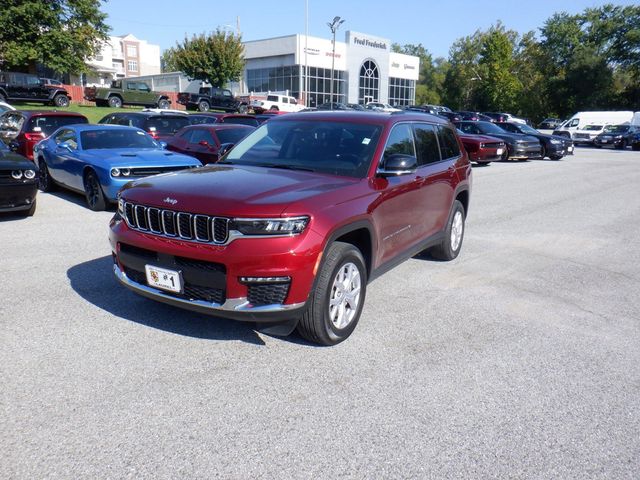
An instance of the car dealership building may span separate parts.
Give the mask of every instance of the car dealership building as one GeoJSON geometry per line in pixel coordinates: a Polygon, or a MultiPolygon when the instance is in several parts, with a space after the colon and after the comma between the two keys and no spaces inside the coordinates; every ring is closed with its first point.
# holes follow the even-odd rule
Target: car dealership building
{"type": "Polygon", "coordinates": [[[244,90],[251,93],[274,92],[287,92],[304,103],[306,96],[308,106],[313,107],[330,101],[332,60],[334,71],[333,101],[343,103],[355,103],[364,104],[373,101],[398,105],[407,105],[415,103],[415,88],[419,73],[419,57],[391,52],[391,40],[348,30],[344,42],[335,41],[335,51],[331,40],[297,34],[288,36],[245,42],[245,70],[243,76],[244,90]]]}

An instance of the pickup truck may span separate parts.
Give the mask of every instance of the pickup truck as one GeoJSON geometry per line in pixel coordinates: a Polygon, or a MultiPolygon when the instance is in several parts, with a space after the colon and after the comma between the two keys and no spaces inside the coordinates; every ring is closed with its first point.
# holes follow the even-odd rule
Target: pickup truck
{"type": "Polygon", "coordinates": [[[256,114],[260,114],[266,111],[297,112],[305,108],[304,105],[299,105],[294,97],[274,94],[269,94],[265,100],[255,100],[251,102],[251,106],[256,114]]]}
{"type": "Polygon", "coordinates": [[[209,111],[210,109],[221,110],[229,112],[247,113],[248,105],[233,96],[230,90],[214,87],[201,87],[197,93],[182,92],[178,94],[177,102],[185,106],[189,110],[197,110],[201,112],[209,111]]]}
{"type": "Polygon", "coordinates": [[[171,103],[167,95],[158,92],[152,91],[148,84],[144,82],[135,80],[123,79],[125,80],[114,80],[110,87],[85,87],[84,92],[84,98],[88,101],[96,102],[96,106],[118,108],[124,105],[132,105],[150,107],[156,107],[162,109],[168,109],[171,103]]]}

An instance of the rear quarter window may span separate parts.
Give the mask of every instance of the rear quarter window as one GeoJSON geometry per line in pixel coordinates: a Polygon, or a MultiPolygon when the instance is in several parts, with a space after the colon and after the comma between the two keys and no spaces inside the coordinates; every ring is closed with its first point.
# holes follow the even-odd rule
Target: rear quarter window
{"type": "Polygon", "coordinates": [[[189,125],[189,119],[185,116],[178,117],[153,117],[146,120],[144,127],[144,129],[148,131],[154,129],[159,133],[172,135],[180,129],[188,125],[189,125]]]}
{"type": "Polygon", "coordinates": [[[38,129],[46,136],[51,135],[54,131],[63,126],[77,124],[87,124],[88,120],[84,117],[66,116],[48,116],[43,116],[32,117],[26,127],[26,131],[30,132],[38,129]]]}

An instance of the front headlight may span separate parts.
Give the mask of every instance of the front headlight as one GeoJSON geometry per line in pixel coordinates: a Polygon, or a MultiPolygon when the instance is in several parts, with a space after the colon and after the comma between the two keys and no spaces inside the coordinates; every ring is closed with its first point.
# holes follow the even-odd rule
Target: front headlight
{"type": "Polygon", "coordinates": [[[110,172],[112,177],[119,177],[121,173],[119,168],[112,168],[110,172]]]}
{"type": "Polygon", "coordinates": [[[125,203],[123,199],[118,195],[118,213],[122,216],[124,216],[125,211],[124,204],[125,203]]]}
{"type": "Polygon", "coordinates": [[[305,216],[303,217],[279,218],[251,219],[246,219],[238,218],[234,219],[231,228],[236,230],[245,235],[295,235],[304,231],[309,221],[309,217],[305,216]]]}
{"type": "Polygon", "coordinates": [[[550,143],[555,145],[559,145],[563,143],[561,142],[563,141],[555,139],[551,139],[550,143]]]}
{"type": "Polygon", "coordinates": [[[34,170],[30,170],[30,169],[24,171],[24,176],[25,178],[30,180],[34,178],[36,174],[34,170]]]}

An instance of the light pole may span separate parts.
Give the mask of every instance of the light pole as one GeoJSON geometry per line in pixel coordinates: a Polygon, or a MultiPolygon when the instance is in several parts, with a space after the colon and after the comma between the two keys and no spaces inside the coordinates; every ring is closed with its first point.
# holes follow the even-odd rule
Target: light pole
{"type": "Polygon", "coordinates": [[[336,32],[340,26],[345,20],[340,18],[339,16],[335,16],[332,22],[327,23],[333,35],[332,61],[330,85],[330,109],[333,110],[333,103],[334,81],[335,53],[335,40],[336,32]]]}

